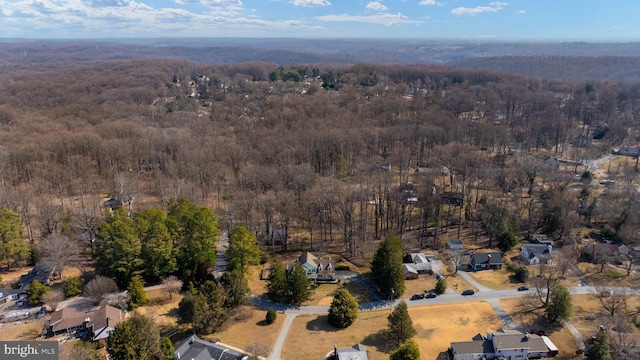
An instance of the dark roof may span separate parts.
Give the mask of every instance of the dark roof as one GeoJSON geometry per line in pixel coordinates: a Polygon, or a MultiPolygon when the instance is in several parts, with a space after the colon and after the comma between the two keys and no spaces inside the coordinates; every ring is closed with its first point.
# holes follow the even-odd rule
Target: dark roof
{"type": "Polygon", "coordinates": [[[463,342],[452,342],[451,347],[455,354],[488,354],[493,353],[493,343],[489,340],[484,339],[482,340],[478,340],[463,342]]]}
{"type": "Polygon", "coordinates": [[[30,285],[33,280],[37,280],[43,284],[48,285],[49,283],[49,279],[53,272],[53,266],[43,263],[37,263],[32,269],[29,273],[21,276],[18,282],[20,289],[26,289],[30,285]]]}
{"type": "Polygon", "coordinates": [[[238,352],[227,348],[223,346],[200,339],[196,335],[192,335],[176,348],[174,352],[174,358],[177,359],[202,360],[210,360],[214,359],[219,360],[237,360],[248,359],[247,355],[238,352]]]}
{"type": "Polygon", "coordinates": [[[475,264],[488,264],[489,262],[489,255],[491,255],[491,264],[502,264],[503,262],[502,256],[501,253],[495,252],[491,252],[493,253],[476,253],[471,255],[471,258],[475,260],[475,264]]]}
{"type": "Polygon", "coordinates": [[[452,240],[448,240],[448,245],[450,249],[463,249],[464,246],[463,245],[462,241],[459,239],[450,239],[452,240]]]}

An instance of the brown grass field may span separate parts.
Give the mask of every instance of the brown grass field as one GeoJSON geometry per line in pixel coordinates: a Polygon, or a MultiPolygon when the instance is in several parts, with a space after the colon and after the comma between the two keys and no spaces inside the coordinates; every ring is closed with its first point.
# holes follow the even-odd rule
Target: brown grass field
{"type": "MultiPolygon", "coordinates": [[[[328,324],[327,315],[300,316],[295,319],[285,342],[282,359],[320,359],[336,345],[340,347],[349,347],[359,342],[367,346],[370,360],[388,359],[389,353],[393,350],[387,343],[384,337],[384,333],[387,327],[388,310],[381,311],[361,312],[356,322],[347,329],[339,330],[328,324]]],[[[451,341],[469,341],[476,333],[482,333],[502,327],[501,323],[487,302],[473,302],[460,304],[435,305],[409,309],[417,334],[414,338],[420,346],[422,359],[435,359],[442,352],[447,351],[451,341]]]]}
{"type": "Polygon", "coordinates": [[[495,270],[472,272],[468,274],[473,278],[481,284],[495,290],[510,289],[516,288],[522,284],[515,281],[512,276],[513,274],[512,272],[503,267],[503,268],[499,270],[495,270]]]}

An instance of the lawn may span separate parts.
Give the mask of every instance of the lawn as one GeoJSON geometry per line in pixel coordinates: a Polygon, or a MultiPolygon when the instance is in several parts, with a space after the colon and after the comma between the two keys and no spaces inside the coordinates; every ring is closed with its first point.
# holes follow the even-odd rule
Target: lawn
{"type": "Polygon", "coordinates": [[[260,310],[253,308],[247,308],[242,318],[238,318],[230,319],[223,327],[223,329],[211,335],[203,337],[206,339],[213,340],[219,340],[223,343],[245,350],[250,345],[258,344],[264,347],[271,349],[275,343],[284,324],[287,315],[278,314],[276,321],[270,325],[265,324],[266,311],[260,310]]]}
{"type": "Polygon", "coordinates": [[[445,275],[445,277],[448,289],[451,289],[453,292],[460,293],[465,290],[470,289],[475,291],[479,290],[473,286],[462,277],[455,273],[449,275],[445,275]]]}
{"type": "Polygon", "coordinates": [[[436,280],[434,275],[420,275],[419,279],[409,280],[405,280],[405,287],[406,287],[404,295],[402,297],[406,299],[410,298],[414,294],[423,294],[431,291],[435,289],[436,280]]]}
{"type": "Polygon", "coordinates": [[[518,282],[513,278],[513,273],[504,267],[499,270],[490,270],[474,272],[469,273],[472,278],[473,278],[481,284],[495,290],[514,289],[523,284],[518,282]]]}
{"type": "Polygon", "coordinates": [[[162,289],[155,289],[147,292],[147,295],[149,299],[148,303],[136,309],[136,312],[149,317],[153,319],[155,324],[158,326],[162,334],[166,334],[177,328],[177,319],[175,315],[179,303],[184,296],[180,294],[173,294],[170,300],[166,290],[162,289]]]}
{"type": "MultiPolygon", "coordinates": [[[[327,315],[299,316],[294,320],[284,345],[282,359],[320,359],[332,349],[334,344],[340,347],[349,347],[359,342],[367,346],[370,360],[387,359],[392,348],[387,344],[384,335],[387,325],[388,310],[359,313],[359,317],[353,325],[346,329],[339,330],[328,324],[327,315]]],[[[473,303],[434,305],[408,309],[418,334],[414,338],[420,346],[422,359],[435,359],[442,352],[447,351],[451,341],[470,341],[474,335],[501,328],[501,323],[487,302],[474,302],[473,303]]]]}
{"type": "Polygon", "coordinates": [[[580,262],[577,266],[580,271],[590,284],[596,286],[603,285],[601,286],[635,287],[638,282],[639,278],[634,272],[630,276],[626,276],[626,270],[610,265],[605,265],[602,272],[600,271],[601,267],[600,265],[584,262],[580,262]]]}

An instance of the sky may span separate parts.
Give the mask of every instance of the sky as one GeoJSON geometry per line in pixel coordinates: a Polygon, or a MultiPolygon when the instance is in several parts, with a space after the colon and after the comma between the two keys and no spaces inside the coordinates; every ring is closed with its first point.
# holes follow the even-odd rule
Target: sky
{"type": "Polygon", "coordinates": [[[431,39],[562,41],[640,41],[640,0],[512,0],[508,1],[474,0],[384,0],[372,1],[350,0],[0,0],[0,38],[69,39],[188,37],[304,38],[431,39]]]}

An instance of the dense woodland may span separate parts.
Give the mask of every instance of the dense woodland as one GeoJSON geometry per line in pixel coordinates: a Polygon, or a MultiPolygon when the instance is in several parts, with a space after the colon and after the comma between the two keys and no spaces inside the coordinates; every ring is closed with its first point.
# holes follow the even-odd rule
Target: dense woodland
{"type": "Polygon", "coordinates": [[[71,229],[77,238],[89,242],[109,211],[103,203],[112,194],[132,194],[129,215],[154,207],[170,209],[171,199],[185,198],[216,213],[224,230],[243,225],[270,250],[308,249],[340,252],[356,262],[372,257],[378,240],[392,233],[402,238],[407,248],[434,247],[464,231],[488,246],[542,232],[571,243],[575,228],[587,227],[616,241],[636,244],[638,231],[637,167],[617,168],[608,175],[619,180],[618,185],[603,191],[588,185],[593,173],[592,161],[620,146],[637,146],[640,139],[640,86],[624,83],[545,81],[487,71],[453,69],[445,66],[352,65],[279,66],[270,62],[214,65],[177,60],[146,60],[88,62],[5,64],[0,81],[0,205],[19,214],[30,244],[64,228],[71,229]],[[543,162],[549,156],[565,160],[559,169],[543,162]]]}

